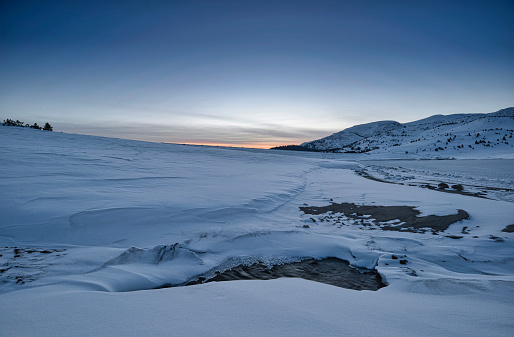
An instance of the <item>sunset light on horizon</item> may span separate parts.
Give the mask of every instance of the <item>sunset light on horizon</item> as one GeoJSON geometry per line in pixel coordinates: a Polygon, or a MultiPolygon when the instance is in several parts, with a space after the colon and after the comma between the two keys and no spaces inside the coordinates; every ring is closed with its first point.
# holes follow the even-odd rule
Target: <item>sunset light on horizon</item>
{"type": "Polygon", "coordinates": [[[488,113],[514,105],[513,1],[442,1],[416,2],[400,0],[390,1],[216,1],[46,1],[3,1],[0,7],[0,117],[31,122],[50,122],[57,131],[162,142],[264,147],[300,143],[320,138],[354,125],[382,120],[393,120],[403,123],[437,114],[488,113]]]}

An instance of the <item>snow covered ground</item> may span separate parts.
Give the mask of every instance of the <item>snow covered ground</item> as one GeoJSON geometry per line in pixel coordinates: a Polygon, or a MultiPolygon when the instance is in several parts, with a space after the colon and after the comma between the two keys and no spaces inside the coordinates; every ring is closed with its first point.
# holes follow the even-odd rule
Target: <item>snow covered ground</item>
{"type": "MultiPolygon", "coordinates": [[[[0,126],[0,335],[11,336],[101,335],[258,336],[376,336],[438,336],[445,335],[480,336],[511,336],[514,328],[514,234],[503,231],[514,223],[514,208],[509,200],[486,199],[370,180],[356,174],[360,164],[341,154],[302,153],[148,143],[0,126]],[[198,276],[258,261],[271,265],[304,259],[336,257],[349,261],[355,267],[376,268],[388,286],[376,291],[356,291],[300,279],[218,282],[192,286],[154,289],[166,284],[180,285],[198,276]],[[357,221],[332,214],[314,217],[299,210],[304,206],[326,206],[332,202],[382,206],[413,206],[425,216],[454,214],[461,208],[471,216],[450,226],[448,230],[439,234],[380,230],[357,221]]],[[[413,169],[419,179],[437,174],[463,175],[447,165],[442,173],[434,166],[419,174],[421,169],[413,169]]],[[[502,178],[509,189],[514,188],[511,173],[502,178]]]]}

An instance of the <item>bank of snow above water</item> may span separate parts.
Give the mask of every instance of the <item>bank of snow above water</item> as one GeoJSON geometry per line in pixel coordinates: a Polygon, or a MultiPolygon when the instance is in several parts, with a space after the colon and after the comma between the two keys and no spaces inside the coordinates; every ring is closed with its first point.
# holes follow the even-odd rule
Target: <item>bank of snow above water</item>
{"type": "Polygon", "coordinates": [[[0,126],[0,300],[0,335],[75,335],[191,335],[208,334],[220,336],[241,335],[377,335],[509,335],[512,330],[514,269],[512,233],[502,232],[514,219],[512,203],[371,181],[353,173],[358,165],[331,154],[290,154],[271,151],[159,144],[0,126]],[[377,269],[389,285],[375,292],[350,290],[299,279],[281,279],[269,281],[236,281],[152,290],[163,285],[180,285],[202,275],[260,261],[270,265],[304,259],[338,257],[356,267],[377,269]],[[363,222],[338,221],[339,214],[327,214],[316,217],[301,212],[299,206],[326,206],[332,202],[390,206],[413,206],[424,216],[454,214],[461,208],[469,213],[469,219],[451,225],[447,231],[436,235],[372,229],[363,222]]]}

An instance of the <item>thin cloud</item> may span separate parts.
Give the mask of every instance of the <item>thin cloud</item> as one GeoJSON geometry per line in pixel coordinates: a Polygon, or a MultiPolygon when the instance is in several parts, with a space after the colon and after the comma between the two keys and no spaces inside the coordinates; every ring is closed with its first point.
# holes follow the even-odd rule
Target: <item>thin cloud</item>
{"type": "Polygon", "coordinates": [[[121,138],[125,138],[159,142],[206,144],[230,144],[235,146],[244,145],[274,145],[297,144],[302,142],[319,138],[331,134],[334,130],[323,130],[311,128],[289,128],[282,125],[268,125],[251,127],[247,126],[223,126],[219,127],[178,125],[174,126],[155,124],[122,124],[112,123],[100,125],[93,124],[55,123],[56,129],[67,132],[94,135],[121,138]]]}

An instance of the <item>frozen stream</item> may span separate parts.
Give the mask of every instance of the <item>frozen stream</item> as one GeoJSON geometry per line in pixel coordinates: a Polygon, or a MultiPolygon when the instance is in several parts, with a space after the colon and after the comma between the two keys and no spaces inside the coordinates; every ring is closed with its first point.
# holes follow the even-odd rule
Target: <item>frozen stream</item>
{"type": "Polygon", "coordinates": [[[514,201],[514,193],[511,188],[514,183],[514,159],[486,159],[482,160],[470,159],[463,159],[461,160],[372,160],[360,161],[360,163],[371,176],[380,179],[393,182],[416,183],[431,183],[436,185],[441,182],[449,184],[460,184],[465,185],[465,190],[484,193],[487,197],[499,200],[514,201]]]}

